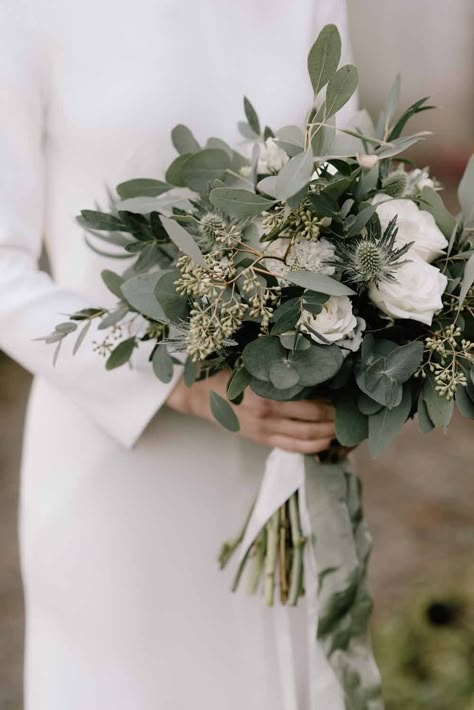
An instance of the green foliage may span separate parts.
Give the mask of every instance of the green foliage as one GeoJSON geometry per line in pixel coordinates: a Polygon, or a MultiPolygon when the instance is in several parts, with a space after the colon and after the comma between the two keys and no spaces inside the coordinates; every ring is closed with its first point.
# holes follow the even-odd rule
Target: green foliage
{"type": "Polygon", "coordinates": [[[255,134],[260,135],[260,125],[258,117],[256,112],[250,101],[244,96],[244,109],[247,120],[250,127],[254,132],[255,134]]]}
{"type": "Polygon", "coordinates": [[[180,155],[194,153],[200,150],[200,146],[189,128],[183,124],[179,124],[174,127],[171,133],[172,144],[180,155]]]}
{"type": "Polygon", "coordinates": [[[269,209],[275,204],[275,200],[270,200],[262,196],[245,189],[236,189],[220,187],[212,190],[210,194],[210,200],[213,205],[229,216],[243,218],[250,217],[254,217],[269,209]]]}
{"type": "Polygon", "coordinates": [[[230,405],[225,399],[215,392],[211,391],[210,394],[210,403],[211,411],[215,419],[225,428],[232,432],[238,432],[240,428],[238,419],[234,411],[230,405]]]}
{"type": "Polygon", "coordinates": [[[106,369],[109,370],[115,369],[125,364],[129,361],[136,346],[136,337],[131,337],[123,341],[122,341],[113,349],[106,362],[106,369]]]}
{"type": "Polygon", "coordinates": [[[154,293],[156,285],[161,275],[155,271],[151,273],[141,274],[132,277],[124,282],[120,288],[123,297],[131,307],[134,310],[156,321],[165,322],[167,318],[154,293]]]}
{"type": "Polygon", "coordinates": [[[119,184],[116,189],[121,199],[124,200],[137,197],[156,197],[168,191],[172,186],[160,180],[145,178],[137,178],[119,184]]]}
{"type": "Polygon", "coordinates": [[[174,364],[172,359],[168,352],[166,345],[162,344],[157,347],[153,353],[152,362],[153,371],[159,380],[164,383],[169,383],[173,376],[174,364]]]}
{"type": "Polygon", "coordinates": [[[275,187],[276,197],[280,200],[285,200],[300,192],[309,182],[314,170],[314,159],[311,149],[299,153],[288,161],[283,167],[278,176],[276,182],[276,189],[275,187]]]}
{"type": "Polygon", "coordinates": [[[207,269],[208,267],[203,255],[191,234],[186,230],[176,221],[162,216],[161,221],[171,240],[175,243],[179,250],[188,256],[197,264],[207,269]]]}
{"type": "Polygon", "coordinates": [[[308,70],[315,97],[319,92],[328,82],[336,72],[341,56],[341,40],[339,32],[335,25],[331,24],[324,27],[310,50],[308,57],[308,70]]]}
{"type": "Polygon", "coordinates": [[[326,98],[326,119],[336,114],[350,99],[356,91],[358,83],[358,72],[356,67],[352,65],[345,65],[339,69],[336,73],[330,80],[327,87],[326,98]]]}

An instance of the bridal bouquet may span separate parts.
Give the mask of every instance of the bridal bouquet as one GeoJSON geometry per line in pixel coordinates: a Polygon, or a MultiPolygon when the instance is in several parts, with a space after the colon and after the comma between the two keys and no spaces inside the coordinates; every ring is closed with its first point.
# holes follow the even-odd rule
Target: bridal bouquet
{"type": "MultiPolygon", "coordinates": [[[[110,370],[128,363],[137,347],[148,347],[150,364],[160,381],[170,382],[175,365],[183,362],[186,385],[224,369],[230,372],[226,399],[211,392],[210,406],[218,422],[232,431],[239,430],[238,407],[248,387],[262,397],[278,400],[325,398],[335,404],[337,442],[350,448],[367,439],[372,455],[378,455],[393,439],[407,420],[417,414],[421,431],[448,426],[455,404],[464,415],[474,419],[474,251],[474,159],[470,162],[458,190],[462,213],[455,217],[445,208],[438,183],[427,170],[413,169],[401,154],[428,134],[402,135],[411,116],[431,108],[423,98],[398,115],[399,79],[394,84],[376,126],[366,111],[359,111],[347,127],[337,126],[337,115],[356,90],[358,73],[352,64],[338,68],[342,46],[336,26],[324,27],[308,55],[308,72],[315,96],[304,126],[263,127],[250,101],[244,100],[246,120],[239,125],[248,147],[241,153],[214,136],[202,147],[184,124],[174,127],[171,138],[179,154],[169,167],[163,180],[136,178],[117,186],[118,198],[107,212],[84,210],[79,220],[90,234],[115,248],[114,255],[131,257],[132,265],[122,274],[104,270],[101,277],[118,302],[112,309],[91,308],[73,314],[44,340],[59,345],[77,330],[76,351],[94,319],[105,336],[97,346],[110,370]]],[[[266,604],[273,604],[276,587],[283,604],[295,605],[304,591],[317,606],[315,632],[342,686],[350,709],[379,707],[377,681],[371,668],[366,626],[371,607],[364,580],[370,542],[361,510],[359,485],[345,460],[321,459],[276,451],[270,455],[260,493],[242,534],[222,547],[221,566],[239,549],[234,589],[244,573],[253,592],[262,589],[266,604]]]]}

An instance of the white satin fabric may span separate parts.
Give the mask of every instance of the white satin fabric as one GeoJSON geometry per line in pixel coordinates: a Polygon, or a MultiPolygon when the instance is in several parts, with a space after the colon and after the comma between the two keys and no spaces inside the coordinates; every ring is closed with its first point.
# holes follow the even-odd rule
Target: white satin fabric
{"type": "MultiPolygon", "coordinates": [[[[110,298],[99,282],[100,269],[119,268],[123,262],[106,262],[87,248],[74,218],[80,209],[106,203],[107,188],[132,177],[160,177],[173,152],[168,133],[178,121],[190,125],[200,141],[213,134],[236,143],[235,122],[242,117],[242,94],[249,95],[264,122],[276,126],[302,121],[311,96],[305,70],[307,49],[323,24],[334,20],[345,32],[345,10],[343,0],[198,0],[1,0],[0,19],[0,347],[36,375],[27,416],[22,476],[20,528],[27,617],[25,706],[27,710],[255,710],[290,710],[282,689],[274,611],[263,609],[260,600],[228,593],[229,580],[215,567],[219,542],[238,528],[258,487],[267,452],[205,422],[181,416],[162,406],[171,387],[159,383],[147,368],[144,355],[133,366],[108,373],[88,342],[73,360],[67,346],[53,369],[51,348],[33,339],[49,332],[64,314],[93,303],[108,303],[110,298]],[[37,264],[43,242],[48,252],[53,276],[39,272],[37,264]]],[[[292,709],[325,708],[309,701],[307,629],[303,609],[282,612],[290,630],[294,696],[292,709]]]]}

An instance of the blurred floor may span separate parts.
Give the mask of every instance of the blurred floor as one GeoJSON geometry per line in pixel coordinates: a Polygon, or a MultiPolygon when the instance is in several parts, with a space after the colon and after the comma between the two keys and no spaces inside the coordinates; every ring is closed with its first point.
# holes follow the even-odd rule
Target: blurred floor
{"type": "MultiPolygon", "coordinates": [[[[418,431],[416,423],[410,424],[387,452],[376,461],[370,459],[364,446],[357,454],[358,465],[364,484],[366,508],[375,542],[371,568],[372,584],[375,594],[377,611],[385,610],[397,602],[414,580],[442,569],[447,576],[474,548],[474,514],[472,503],[474,496],[473,431],[471,422],[458,418],[446,436],[440,431],[423,437],[418,431]]],[[[23,634],[23,611],[19,574],[16,524],[19,462],[22,422],[30,378],[22,369],[0,354],[0,676],[0,710],[21,710],[21,665],[23,634]]]]}

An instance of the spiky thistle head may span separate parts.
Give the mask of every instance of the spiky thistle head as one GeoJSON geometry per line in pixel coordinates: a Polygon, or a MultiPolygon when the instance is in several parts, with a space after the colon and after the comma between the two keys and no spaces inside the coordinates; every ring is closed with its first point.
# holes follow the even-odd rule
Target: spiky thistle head
{"type": "Polygon", "coordinates": [[[336,245],[337,264],[342,270],[347,280],[354,285],[367,288],[373,285],[377,285],[381,282],[395,281],[397,269],[408,261],[403,258],[407,253],[412,243],[396,246],[396,238],[398,230],[396,224],[397,216],[392,219],[382,234],[379,217],[374,214],[363,233],[354,239],[339,243],[336,245]]]}
{"type": "Polygon", "coordinates": [[[395,198],[400,197],[405,194],[408,182],[408,177],[404,170],[397,169],[388,175],[382,182],[382,190],[388,195],[395,198]]]}

